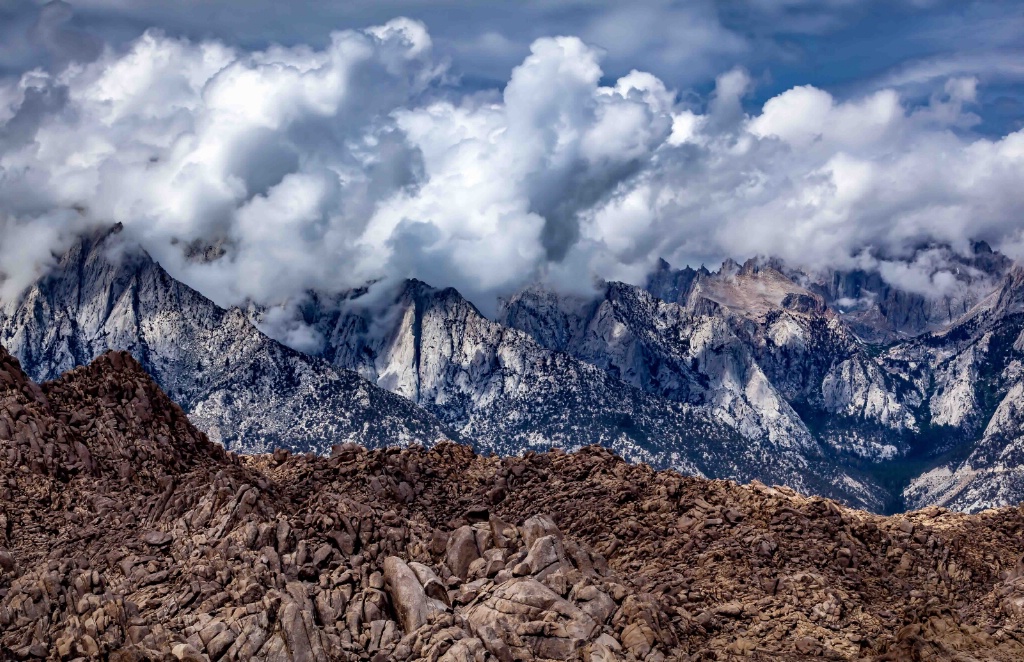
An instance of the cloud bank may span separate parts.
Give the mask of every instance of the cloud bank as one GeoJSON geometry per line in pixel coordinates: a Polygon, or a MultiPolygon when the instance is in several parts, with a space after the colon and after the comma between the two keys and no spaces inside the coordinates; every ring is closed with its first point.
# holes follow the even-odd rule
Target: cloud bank
{"type": "Polygon", "coordinates": [[[271,307],[295,302],[309,289],[337,291],[378,279],[418,277],[438,286],[455,286],[486,310],[495,297],[537,280],[580,291],[600,278],[640,281],[659,256],[679,265],[767,254],[807,268],[864,265],[876,256],[908,254],[923,243],[940,242],[966,254],[975,238],[1024,257],[1024,130],[989,139],[972,133],[978,81],[954,76],[924,104],[906,99],[893,87],[842,99],[814,86],[796,86],[770,99],[754,114],[743,110],[754,83],[742,68],[723,72],[706,98],[696,98],[641,70],[606,80],[600,50],[575,37],[539,38],[499,92],[473,91],[460,86],[421,22],[398,18],[381,26],[333,33],[326,48],[276,47],[250,52],[215,41],[194,42],[149,31],[123,51],[106,47],[89,62],[74,61],[59,70],[34,70],[0,84],[0,294],[11,297],[45,270],[56,252],[84,229],[119,223],[175,275],[224,306],[252,302],[271,307]]]}

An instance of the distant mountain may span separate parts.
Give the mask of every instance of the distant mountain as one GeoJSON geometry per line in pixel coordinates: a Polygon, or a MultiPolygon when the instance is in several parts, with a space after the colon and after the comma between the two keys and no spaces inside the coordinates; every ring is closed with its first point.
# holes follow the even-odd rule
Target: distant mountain
{"type": "Polygon", "coordinates": [[[927,295],[891,284],[879,270],[827,270],[814,274],[793,270],[790,274],[809,289],[821,295],[830,307],[840,315],[854,333],[867,342],[890,343],[942,330],[967,313],[995,288],[1012,266],[1010,258],[996,252],[984,241],[973,244],[971,255],[964,256],[943,245],[925,245],[907,257],[889,261],[890,268],[897,273],[910,271],[930,277],[930,288],[938,291],[927,295]]]}
{"type": "Polygon", "coordinates": [[[323,452],[339,441],[352,440],[371,446],[437,441],[455,435],[429,413],[349,372],[281,345],[260,332],[240,309],[225,310],[173,278],[145,253],[125,243],[117,231],[82,240],[59,259],[57,267],[15,301],[0,301],[0,343],[18,358],[27,373],[35,380],[49,380],[112,349],[128,350],[172,397],[183,406],[195,424],[228,448],[246,451],[264,451],[279,446],[296,450],[323,452]]]}
{"type": "MultiPolygon", "coordinates": [[[[532,335],[541,345],[569,353],[651,393],[732,414],[742,431],[762,430],[774,438],[810,438],[830,451],[836,470],[868,472],[882,487],[876,495],[893,510],[939,503],[970,511],[1024,500],[1024,398],[1021,374],[1024,288],[1007,258],[978,243],[975,254],[946,269],[959,279],[943,297],[931,299],[884,285],[870,315],[842,308],[820,282],[775,260],[751,260],[742,265],[727,260],[717,272],[659,264],[643,289],[613,282],[594,298],[566,297],[534,287],[509,298],[501,320],[532,335]],[[711,362],[706,347],[716,348],[711,362]]],[[[877,284],[878,275],[831,273],[837,284],[862,278],[861,297],[877,284]]]]}
{"type": "Polygon", "coordinates": [[[210,437],[238,450],[263,450],[278,446],[322,452],[335,442],[350,440],[374,446],[457,438],[482,451],[509,455],[556,446],[568,449],[599,443],[630,459],[708,477],[787,484],[873,510],[895,510],[932,504],[975,510],[1024,500],[1024,272],[981,243],[965,258],[944,247],[928,247],[884,269],[920,273],[944,285],[931,297],[892,285],[880,271],[810,273],[769,258],[725,263],[716,271],[658,265],[642,286],[608,282],[590,296],[564,295],[535,284],[502,301],[496,319],[488,319],[458,292],[411,280],[344,293],[313,293],[301,307],[302,320],[325,340],[316,357],[288,348],[259,331],[265,310],[224,310],[172,278],[142,251],[129,249],[117,233],[83,241],[60,259],[58,268],[17,300],[0,302],[0,338],[35,379],[48,379],[111,348],[129,350],[210,437]]]}
{"type": "MultiPolygon", "coordinates": [[[[676,386],[657,391],[570,353],[565,347],[546,347],[528,333],[487,319],[454,289],[436,289],[412,279],[380,300],[359,292],[336,298],[317,297],[305,310],[305,318],[326,340],[322,357],[422,406],[479,448],[505,455],[555,446],[571,449],[599,442],[629,459],[710,477],[792,483],[872,508],[880,508],[876,489],[825,461],[826,451],[812,440],[783,400],[755,410],[745,398],[732,403],[727,389],[721,389],[720,407],[710,406],[698,396],[697,384],[683,382],[705,378],[680,366],[665,367],[679,377],[676,386]],[[674,397],[691,392],[695,398],[674,397]]],[[[760,373],[744,373],[750,366],[710,358],[714,351],[709,348],[709,360],[718,361],[711,371],[729,381],[742,378],[771,398],[771,387],[760,373]],[[737,375],[725,375],[734,367],[737,375]]]]}
{"type": "MultiPolygon", "coordinates": [[[[809,438],[819,419],[856,419],[859,427],[854,439],[847,423],[840,434],[819,433],[821,441],[835,450],[870,457],[887,457],[899,452],[899,436],[915,424],[894,398],[892,381],[880,373],[861,344],[816,296],[798,287],[775,269],[750,262],[742,267],[728,262],[718,274],[705,272],[690,280],[686,271],[671,273],[666,264],[653,275],[646,289],[615,283],[606,287],[602,300],[587,310],[575,305],[582,321],[553,323],[578,330],[565,344],[565,349],[589,362],[632,376],[646,390],[663,391],[668,383],[657,374],[643,375],[644,370],[664,371],[669,367],[688,376],[689,396],[676,389],[668,395],[731,412],[744,430],[762,430],[774,438],[791,437],[809,438]],[[624,367],[624,358],[635,363],[624,367]]],[[[550,293],[545,300],[534,293],[511,298],[504,315],[507,323],[527,330],[543,342],[554,342],[554,336],[545,330],[552,306],[550,293]]]]}
{"type": "Polygon", "coordinates": [[[504,303],[501,318],[505,325],[523,330],[545,348],[569,354],[645,392],[672,400],[714,409],[750,440],[765,436],[775,444],[806,449],[815,447],[806,427],[759,366],[750,347],[739,339],[722,316],[695,314],[688,308],[661,301],[642,289],[620,283],[607,285],[603,297],[593,300],[564,298],[536,287],[520,293],[504,303]]]}
{"type": "Polygon", "coordinates": [[[887,486],[892,509],[938,504],[971,511],[1024,501],[1024,368],[1024,271],[980,242],[971,256],[959,257],[940,246],[926,249],[939,252],[944,276],[953,278],[944,292],[930,298],[886,284],[879,273],[835,271],[814,275],[790,269],[776,260],[752,260],[741,266],[727,261],[719,271],[675,269],[663,262],[651,276],[646,288],[661,298],[678,302],[698,315],[728,318],[736,335],[748,345],[762,370],[820,442],[836,450],[839,466],[862,468],[887,486]]]}
{"type": "Polygon", "coordinates": [[[933,423],[947,428],[968,442],[957,446],[944,461],[911,482],[905,493],[909,506],[937,503],[964,510],[974,510],[1024,501],[1024,269],[1015,266],[1005,277],[999,287],[949,329],[891,349],[888,358],[893,364],[909,371],[917,368],[922,374],[920,380],[933,386],[923,390],[933,423]]]}

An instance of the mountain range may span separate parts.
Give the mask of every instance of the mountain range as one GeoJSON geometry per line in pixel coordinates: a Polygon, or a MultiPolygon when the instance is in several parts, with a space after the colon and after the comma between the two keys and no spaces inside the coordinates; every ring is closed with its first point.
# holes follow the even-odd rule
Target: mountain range
{"type": "Polygon", "coordinates": [[[970,511],[1024,500],[1024,382],[1024,270],[980,242],[963,255],[941,246],[925,246],[896,267],[942,257],[932,277],[945,283],[939,295],[897,285],[879,269],[805,271],[768,258],[726,262],[716,271],[658,265],[643,285],[607,282],[589,296],[566,295],[537,284],[501,301],[497,315],[487,317],[456,291],[409,280],[339,293],[312,293],[301,305],[302,319],[323,341],[317,352],[293,350],[264,333],[266,312],[258,307],[223,309],[175,279],[117,231],[86,237],[58,259],[56,267],[18,298],[0,302],[0,341],[35,380],[48,380],[113,348],[130,352],[209,437],[235,451],[258,452],[280,447],[323,454],[333,444],[352,440],[371,447],[456,440],[499,455],[601,444],[628,459],[706,477],[785,484],[878,512],[937,505],[970,511]]]}

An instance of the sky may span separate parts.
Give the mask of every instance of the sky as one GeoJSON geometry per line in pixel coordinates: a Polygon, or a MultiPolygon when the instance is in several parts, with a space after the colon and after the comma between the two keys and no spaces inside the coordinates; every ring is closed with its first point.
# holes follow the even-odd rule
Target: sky
{"type": "MultiPolygon", "coordinates": [[[[769,254],[806,269],[883,267],[932,242],[966,255],[982,239],[1015,258],[1024,257],[1024,2],[994,0],[732,0],[673,2],[391,0],[340,2],[85,0],[50,2],[0,0],[0,298],[11,298],[40,276],[79,234],[116,223],[179,278],[223,305],[293,306],[310,290],[339,291],[373,281],[412,277],[460,290],[486,311],[496,298],[539,280],[569,291],[585,291],[602,278],[641,282],[660,256],[679,266],[769,254]]],[[[942,266],[929,259],[912,269],[907,281],[940,290],[942,266]]]]}

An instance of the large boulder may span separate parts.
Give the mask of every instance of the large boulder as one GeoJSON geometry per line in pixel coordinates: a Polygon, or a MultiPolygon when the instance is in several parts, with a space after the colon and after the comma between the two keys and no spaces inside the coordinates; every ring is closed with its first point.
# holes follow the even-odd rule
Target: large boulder
{"type": "MultiPolygon", "coordinates": [[[[385,559],[383,576],[385,585],[402,627],[407,633],[416,631],[430,620],[431,614],[446,610],[446,604],[427,595],[416,572],[401,559],[395,556],[390,556],[385,559]]],[[[437,579],[427,567],[421,565],[421,574],[427,577],[428,582],[437,579]]]]}
{"type": "Polygon", "coordinates": [[[469,569],[473,562],[480,558],[480,553],[477,543],[475,530],[469,526],[462,526],[452,533],[448,540],[446,551],[446,563],[452,574],[464,580],[469,576],[469,569]]]}
{"type": "Polygon", "coordinates": [[[598,623],[584,611],[531,577],[513,579],[497,587],[487,599],[469,609],[466,616],[470,629],[480,637],[495,656],[501,657],[501,652],[506,648],[512,651],[514,659],[529,659],[533,656],[550,659],[569,659],[599,632],[598,623]],[[488,640],[495,632],[501,642],[488,640]]]}

